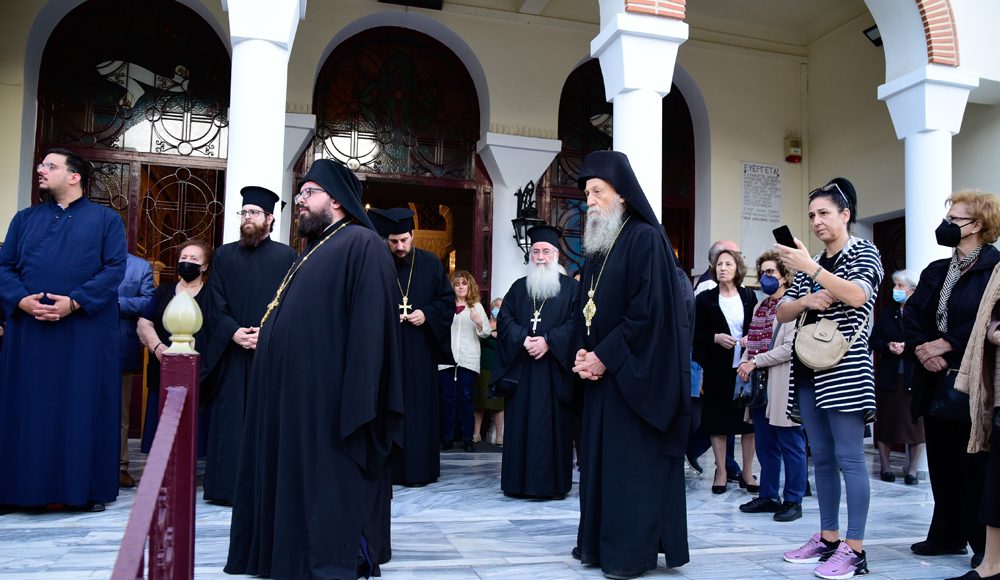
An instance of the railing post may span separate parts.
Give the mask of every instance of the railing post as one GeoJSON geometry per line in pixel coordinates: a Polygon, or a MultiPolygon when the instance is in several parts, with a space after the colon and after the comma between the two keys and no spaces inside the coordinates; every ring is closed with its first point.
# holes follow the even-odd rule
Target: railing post
{"type": "Polygon", "coordinates": [[[165,403],[169,387],[182,387],[188,389],[169,466],[163,486],[174,491],[167,506],[168,534],[172,535],[173,578],[193,578],[194,560],[196,473],[196,436],[197,422],[199,354],[175,354],[168,350],[163,356],[161,363],[161,384],[160,401],[165,403]]]}

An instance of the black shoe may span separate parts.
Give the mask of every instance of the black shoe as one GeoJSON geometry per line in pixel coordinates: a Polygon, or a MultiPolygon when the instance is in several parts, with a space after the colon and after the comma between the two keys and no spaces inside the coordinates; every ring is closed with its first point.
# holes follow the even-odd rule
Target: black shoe
{"type": "Polygon", "coordinates": [[[781,504],[780,509],[774,514],[773,519],[779,522],[790,522],[802,518],[802,511],[801,504],[786,501],[781,504]]]}
{"type": "Polygon", "coordinates": [[[883,471],[880,476],[882,481],[887,482],[895,482],[896,478],[893,472],[883,471]]]}
{"type": "Polygon", "coordinates": [[[804,497],[810,497],[813,495],[809,481],[807,478],[806,486],[804,494],[804,497]]]}
{"type": "Polygon", "coordinates": [[[449,440],[445,440],[447,441],[442,441],[441,446],[440,445],[441,450],[449,450],[453,449],[454,445],[454,442],[449,440]]]}
{"type": "Polygon", "coordinates": [[[983,560],[985,554],[979,553],[974,553],[971,559],[970,564],[970,568],[974,569],[979,567],[983,560]]]}
{"type": "Polygon", "coordinates": [[[949,578],[945,580],[1000,580],[1000,574],[995,574],[990,576],[984,577],[980,576],[977,571],[972,570],[961,576],[949,578]]]}
{"type": "Polygon", "coordinates": [[[699,474],[703,474],[703,469],[699,462],[697,457],[693,457],[691,454],[687,454],[686,457],[692,469],[699,474]]]}
{"type": "Polygon", "coordinates": [[[954,548],[948,548],[927,540],[913,544],[909,549],[917,555],[928,556],[951,555],[963,555],[967,554],[967,550],[965,546],[954,548]]]}
{"type": "Polygon", "coordinates": [[[635,573],[625,573],[613,571],[608,572],[604,572],[604,576],[609,579],[616,580],[628,580],[636,578],[643,574],[643,572],[635,573]]]}
{"type": "Polygon", "coordinates": [[[773,513],[778,512],[782,505],[778,500],[771,498],[756,497],[750,501],[739,506],[739,510],[744,513],[773,513]]]}
{"type": "Polygon", "coordinates": [[[582,559],[582,554],[580,549],[578,546],[573,548],[571,552],[571,556],[578,561],[582,559]]]}
{"type": "Polygon", "coordinates": [[[471,440],[465,440],[463,443],[463,447],[464,451],[469,452],[475,452],[475,448],[471,440]]]}
{"type": "Polygon", "coordinates": [[[906,474],[904,478],[904,483],[907,485],[917,485],[919,480],[917,475],[906,474]]]}
{"type": "MultiPolygon", "coordinates": [[[[713,494],[721,494],[727,492],[728,483],[728,479],[726,484],[720,485],[712,485],[711,490],[713,494]]],[[[716,474],[717,476],[717,469],[716,474]]]]}
{"type": "Polygon", "coordinates": [[[741,480],[743,472],[739,471],[734,474],[727,472],[727,482],[737,483],[741,480]]]}
{"type": "MultiPolygon", "coordinates": [[[[742,476],[739,481],[739,486],[741,489],[745,489],[750,493],[758,493],[760,488],[759,484],[745,482],[742,476]]],[[[755,480],[757,479],[753,476],[750,476],[755,480]]]]}

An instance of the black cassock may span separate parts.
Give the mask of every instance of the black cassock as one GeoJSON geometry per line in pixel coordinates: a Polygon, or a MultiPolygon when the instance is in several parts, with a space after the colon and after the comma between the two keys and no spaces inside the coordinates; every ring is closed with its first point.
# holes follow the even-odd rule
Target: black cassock
{"type": "Polygon", "coordinates": [[[357,578],[360,553],[365,552],[378,564],[390,558],[389,527],[391,485],[388,464],[402,437],[402,371],[399,355],[399,321],[396,307],[394,269],[383,240],[364,226],[352,224],[335,233],[340,221],[324,231],[325,241],[300,266],[262,328],[250,380],[226,572],[285,578],[357,578]]]}
{"type": "Polygon", "coordinates": [[[558,295],[543,301],[533,301],[528,293],[525,277],[517,280],[505,296],[497,322],[497,355],[491,374],[492,390],[505,395],[504,412],[505,420],[501,488],[507,494],[535,497],[562,498],[570,491],[572,484],[572,370],[576,348],[575,322],[578,311],[577,282],[566,276],[560,276],[560,291],[558,295]],[[543,336],[550,349],[539,361],[530,356],[524,348],[524,341],[529,336],[543,336]],[[534,331],[532,320],[536,307],[542,308],[534,331]]]}
{"type": "Polygon", "coordinates": [[[597,381],[581,380],[583,395],[580,498],[581,516],[577,542],[583,564],[600,565],[605,572],[632,575],[657,567],[657,552],[665,553],[667,566],[679,566],[689,561],[683,459],[689,425],[689,361],[691,344],[690,293],[685,291],[669,245],[660,229],[633,215],[625,225],[607,260],[598,284],[597,279],[605,262],[603,254],[586,259],[579,287],[579,308],[587,303],[589,290],[596,285],[595,298],[597,310],[588,336],[582,315],[578,323],[579,343],[606,364],[607,372],[597,381]]]}
{"type": "Polygon", "coordinates": [[[258,327],[266,308],[296,256],[295,251],[287,245],[266,239],[253,248],[245,248],[234,242],[221,246],[214,254],[208,284],[211,295],[212,311],[206,318],[211,326],[211,342],[204,354],[207,377],[204,384],[202,404],[211,404],[211,414],[207,443],[204,482],[204,500],[232,505],[241,435],[245,412],[247,383],[255,351],[244,348],[232,341],[233,334],[241,327],[258,327]]]}
{"type": "Polygon", "coordinates": [[[406,321],[401,323],[402,349],[402,360],[404,371],[404,402],[406,413],[404,424],[404,451],[394,461],[392,469],[392,482],[398,485],[413,485],[435,482],[440,475],[439,394],[437,364],[453,364],[450,352],[450,330],[454,315],[455,301],[454,291],[448,280],[442,262],[429,252],[414,248],[412,258],[396,263],[396,273],[399,286],[394,288],[397,310],[402,301],[401,289],[406,290],[409,282],[408,304],[413,307],[408,312],[418,309],[425,315],[426,322],[418,327],[406,321]],[[412,283],[410,279],[411,265],[413,269],[412,283]]]}

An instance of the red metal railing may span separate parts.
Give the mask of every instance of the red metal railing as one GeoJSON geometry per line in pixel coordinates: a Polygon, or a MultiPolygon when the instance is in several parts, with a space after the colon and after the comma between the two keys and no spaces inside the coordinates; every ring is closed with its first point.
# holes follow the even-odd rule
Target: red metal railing
{"type": "Polygon", "coordinates": [[[196,440],[199,356],[195,354],[176,354],[168,352],[163,355],[161,369],[160,419],[112,574],[112,580],[129,580],[145,578],[144,547],[149,539],[149,559],[148,578],[153,579],[193,579],[194,563],[194,527],[196,440]]]}

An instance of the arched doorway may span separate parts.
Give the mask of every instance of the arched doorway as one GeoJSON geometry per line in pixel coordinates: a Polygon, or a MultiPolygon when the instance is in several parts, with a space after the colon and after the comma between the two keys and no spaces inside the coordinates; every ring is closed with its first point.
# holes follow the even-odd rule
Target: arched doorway
{"type": "MultiPolygon", "coordinates": [[[[227,50],[214,30],[193,10],[171,0],[151,0],[139,3],[122,0],[91,0],[70,11],[53,30],[42,55],[38,91],[39,114],[36,135],[36,159],[50,147],[67,147],[91,160],[96,167],[89,186],[89,198],[116,210],[125,222],[129,250],[161,267],[160,277],[174,279],[177,245],[190,237],[199,237],[214,247],[221,239],[221,196],[224,191],[230,61],[227,50]]],[[[33,186],[32,202],[38,202],[37,186],[33,186]]]]}
{"type": "MultiPolygon", "coordinates": [[[[590,59],[573,71],[564,85],[560,100],[558,136],[562,143],[562,149],[541,179],[540,213],[549,223],[563,228],[564,236],[561,242],[564,265],[571,276],[583,265],[581,239],[586,209],[584,198],[576,182],[580,165],[588,153],[612,148],[613,105],[606,100],[603,77],[598,59],[590,59]]],[[[692,118],[685,99],[675,85],[663,99],[662,221],[682,266],[689,272],[693,264],[695,201],[695,150],[692,118]]]]}
{"type": "Polygon", "coordinates": [[[330,158],[342,162],[363,180],[365,203],[377,207],[410,207],[416,211],[416,245],[438,255],[449,269],[466,269],[481,274],[480,285],[489,288],[489,268],[490,184],[478,161],[475,148],[480,130],[479,102],[472,79],[455,53],[432,37],[414,30],[394,27],[374,27],[351,36],[333,50],[321,68],[314,93],[314,112],[317,117],[316,138],[304,154],[298,169],[304,173],[315,159],[330,158]]]}

